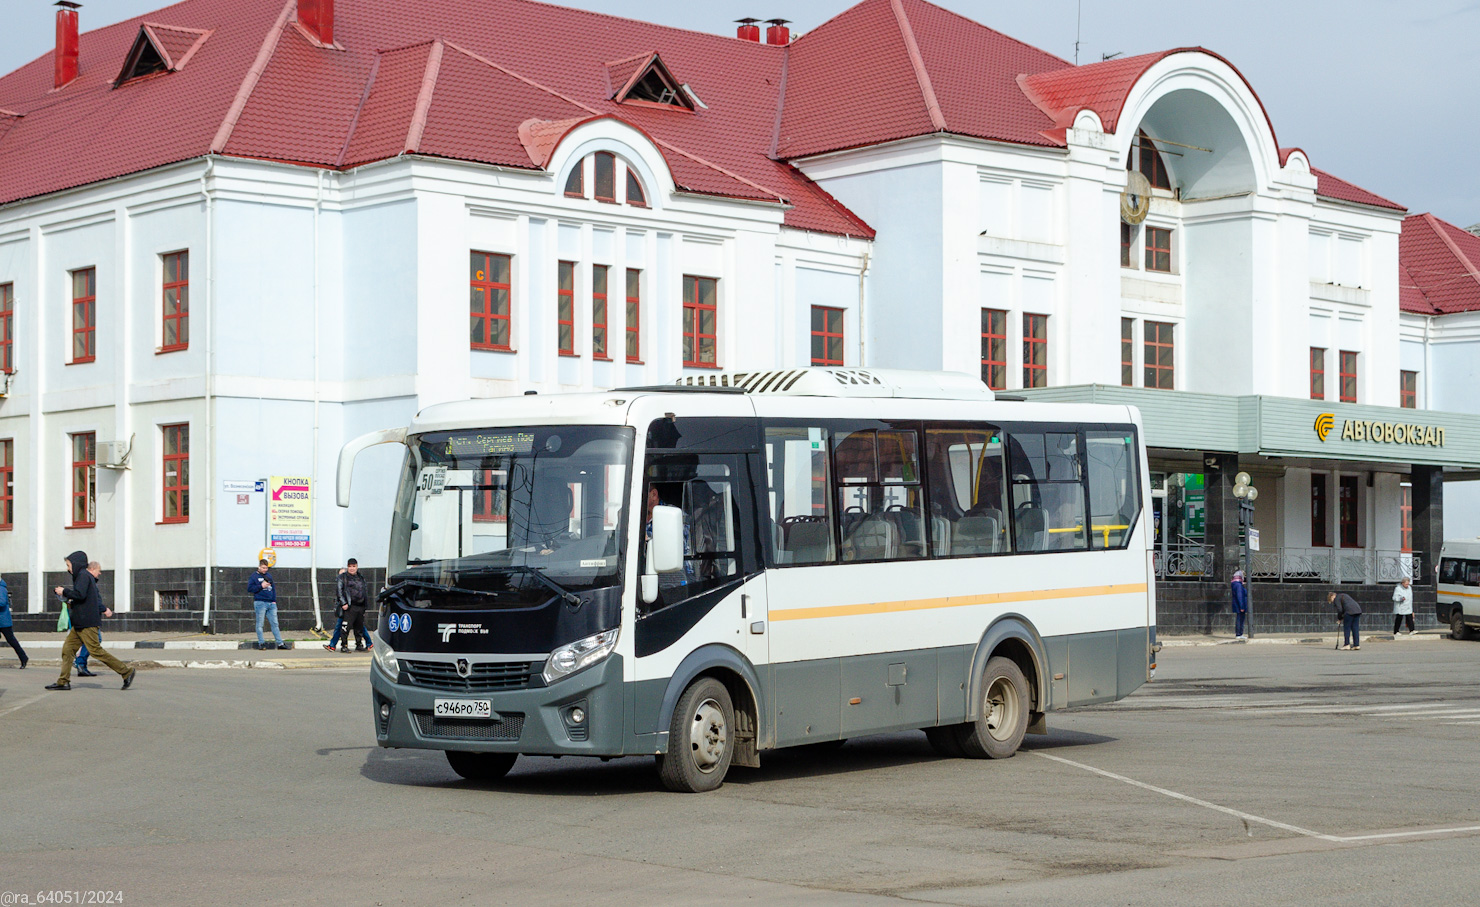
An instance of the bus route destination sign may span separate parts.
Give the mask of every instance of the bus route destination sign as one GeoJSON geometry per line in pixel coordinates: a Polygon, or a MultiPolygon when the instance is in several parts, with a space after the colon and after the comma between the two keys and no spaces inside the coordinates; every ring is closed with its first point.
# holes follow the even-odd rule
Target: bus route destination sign
{"type": "Polygon", "coordinates": [[[275,548],[309,548],[311,544],[312,480],[306,477],[289,477],[271,476],[268,483],[269,499],[268,517],[269,545],[275,548]]]}
{"type": "Polygon", "coordinates": [[[480,432],[480,433],[456,435],[449,439],[447,446],[448,455],[458,457],[483,456],[506,454],[528,454],[533,450],[534,434],[526,432],[480,432]]]}

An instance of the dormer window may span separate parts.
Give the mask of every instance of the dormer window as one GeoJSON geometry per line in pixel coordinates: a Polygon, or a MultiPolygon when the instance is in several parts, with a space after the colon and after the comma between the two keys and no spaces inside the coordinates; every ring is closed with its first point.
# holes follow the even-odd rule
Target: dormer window
{"type": "Polygon", "coordinates": [[[685,85],[675,78],[656,52],[608,64],[608,73],[612,80],[614,92],[613,99],[619,103],[632,103],[673,108],[691,111],[695,108],[695,98],[685,85]]]}
{"type": "Polygon", "coordinates": [[[608,204],[624,204],[644,208],[649,207],[646,191],[636,170],[625,162],[621,162],[622,184],[622,194],[618,196],[618,158],[613,152],[599,151],[573,164],[565,182],[564,195],[570,198],[585,198],[585,177],[589,166],[593,187],[592,197],[597,201],[608,204]]]}
{"type": "Polygon", "coordinates": [[[626,200],[627,204],[640,207],[646,207],[647,203],[641,183],[635,172],[630,167],[626,169],[626,200]]]}
{"type": "Polygon", "coordinates": [[[119,87],[129,82],[152,75],[181,70],[209,35],[208,31],[145,22],[141,27],[126,57],[122,68],[114,81],[114,87],[119,87]]]}

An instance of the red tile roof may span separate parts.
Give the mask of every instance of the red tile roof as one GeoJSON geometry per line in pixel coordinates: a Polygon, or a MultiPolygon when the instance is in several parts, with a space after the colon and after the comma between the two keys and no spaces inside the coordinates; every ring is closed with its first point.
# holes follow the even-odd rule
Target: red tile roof
{"type": "Polygon", "coordinates": [[[1480,238],[1429,213],[1408,216],[1403,220],[1399,249],[1400,310],[1416,314],[1439,315],[1460,312],[1480,311],[1480,238]]]}
{"type": "Polygon", "coordinates": [[[1398,211],[1407,211],[1406,207],[1377,195],[1319,169],[1311,166],[1311,171],[1317,178],[1316,195],[1334,200],[1390,209],[1398,211]]]}

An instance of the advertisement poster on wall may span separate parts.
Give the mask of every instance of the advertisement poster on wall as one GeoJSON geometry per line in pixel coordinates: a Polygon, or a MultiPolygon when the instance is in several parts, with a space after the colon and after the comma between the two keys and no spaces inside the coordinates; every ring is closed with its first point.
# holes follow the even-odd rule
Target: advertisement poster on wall
{"type": "Polygon", "coordinates": [[[311,543],[312,479],[305,477],[288,477],[272,476],[268,484],[268,520],[269,546],[275,548],[309,548],[311,543]]]}

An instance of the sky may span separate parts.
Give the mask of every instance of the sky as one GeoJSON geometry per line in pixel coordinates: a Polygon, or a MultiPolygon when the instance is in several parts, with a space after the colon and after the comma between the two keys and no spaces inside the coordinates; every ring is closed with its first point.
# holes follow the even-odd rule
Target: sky
{"type": "MultiPolygon", "coordinates": [[[[1078,61],[1094,62],[1111,53],[1130,55],[1185,46],[1200,46],[1218,52],[1239,68],[1266,106],[1280,145],[1304,148],[1315,166],[1418,212],[1430,212],[1463,228],[1480,221],[1480,0],[1136,0],[1132,3],[1101,0],[935,0],[940,5],[1072,62],[1078,34],[1078,61]]],[[[846,0],[574,0],[566,5],[712,33],[733,34],[733,20],[744,16],[792,19],[795,32],[803,33],[850,6],[846,0]]],[[[1,0],[0,72],[7,72],[49,51],[54,41],[54,8],[48,0],[1,0]]],[[[83,31],[161,8],[160,0],[86,0],[80,14],[83,31]]]]}

